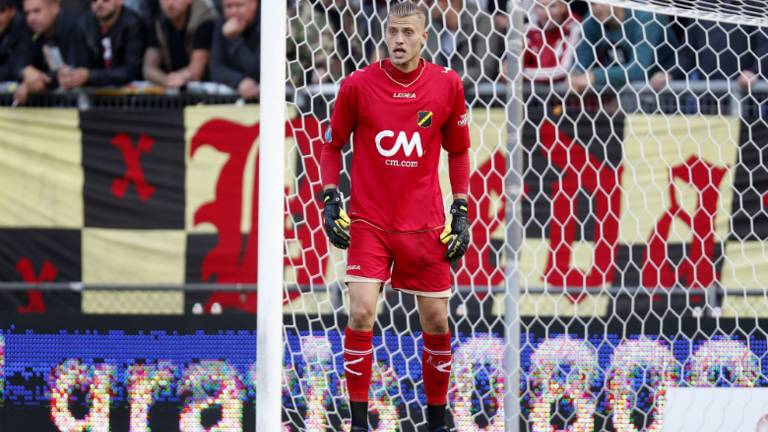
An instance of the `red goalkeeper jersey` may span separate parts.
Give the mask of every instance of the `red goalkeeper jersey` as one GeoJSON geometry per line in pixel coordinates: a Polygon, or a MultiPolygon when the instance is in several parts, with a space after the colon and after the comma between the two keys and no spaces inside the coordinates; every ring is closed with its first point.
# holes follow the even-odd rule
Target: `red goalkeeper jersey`
{"type": "Polygon", "coordinates": [[[327,145],[340,149],[352,138],[353,159],[351,177],[351,202],[349,213],[352,220],[362,220],[385,230],[399,232],[421,231],[442,228],[445,219],[438,170],[441,148],[452,154],[465,153],[470,145],[467,113],[461,79],[454,71],[422,60],[416,71],[407,74],[398,70],[386,59],[352,73],[344,80],[337,97],[331,120],[331,127],[326,136],[327,145]]]}

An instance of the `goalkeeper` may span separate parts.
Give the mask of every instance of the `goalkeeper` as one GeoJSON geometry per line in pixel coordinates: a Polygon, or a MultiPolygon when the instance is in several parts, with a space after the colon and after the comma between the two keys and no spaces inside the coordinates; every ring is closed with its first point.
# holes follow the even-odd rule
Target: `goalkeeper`
{"type": "Polygon", "coordinates": [[[451,293],[450,264],[463,256],[469,244],[469,225],[467,200],[470,145],[463,88],[460,77],[452,70],[425,61],[419,56],[427,40],[427,12],[422,6],[406,1],[391,5],[385,28],[389,58],[352,73],[343,82],[337,97],[321,158],[321,170],[324,189],[324,226],[332,244],[341,249],[348,249],[346,276],[350,299],[349,319],[344,338],[344,367],[350,402],[353,432],[368,430],[368,400],[373,356],[372,339],[377,300],[384,283],[390,280],[393,288],[416,296],[423,338],[422,368],[429,432],[447,431],[445,414],[451,365],[451,335],[448,324],[448,300],[451,293]],[[350,216],[342,208],[342,200],[337,188],[342,161],[341,149],[354,133],[350,216]],[[438,172],[441,147],[448,152],[449,176],[454,199],[450,209],[450,223],[446,225],[438,172]]]}

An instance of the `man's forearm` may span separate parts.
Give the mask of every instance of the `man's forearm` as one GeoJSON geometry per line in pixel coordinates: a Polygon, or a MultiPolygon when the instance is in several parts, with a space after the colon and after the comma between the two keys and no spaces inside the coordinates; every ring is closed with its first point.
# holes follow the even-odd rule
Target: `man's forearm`
{"type": "Polygon", "coordinates": [[[342,163],[342,156],[341,149],[328,145],[323,145],[321,155],[321,179],[324,189],[334,188],[338,185],[342,163]]]}
{"type": "Polygon", "coordinates": [[[143,73],[144,79],[158,85],[164,85],[167,77],[167,74],[158,67],[145,65],[143,69],[143,73]]]}
{"type": "Polygon", "coordinates": [[[463,152],[455,153],[449,153],[448,158],[449,174],[449,178],[454,199],[468,199],[469,168],[469,150],[464,150],[463,152]]]}
{"type": "Polygon", "coordinates": [[[236,90],[239,84],[247,76],[239,71],[237,71],[223,64],[211,64],[210,69],[212,80],[226,85],[236,90]]]}
{"type": "Polygon", "coordinates": [[[144,79],[159,85],[164,85],[166,80],[167,74],[160,68],[161,60],[161,56],[159,48],[149,47],[145,52],[142,71],[144,79]]]}

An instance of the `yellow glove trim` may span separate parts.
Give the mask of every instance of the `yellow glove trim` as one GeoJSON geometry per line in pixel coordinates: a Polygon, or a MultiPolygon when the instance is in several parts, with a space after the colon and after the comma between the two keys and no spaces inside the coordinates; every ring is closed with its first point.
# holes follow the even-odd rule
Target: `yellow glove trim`
{"type": "Polygon", "coordinates": [[[335,224],[340,228],[344,229],[348,228],[351,223],[351,220],[347,214],[343,209],[340,209],[340,211],[339,218],[335,220],[335,224]]]}
{"type": "Polygon", "coordinates": [[[456,236],[455,234],[451,235],[451,226],[448,224],[446,224],[444,229],[441,233],[440,236],[440,240],[443,244],[447,244],[453,240],[456,236]]]}

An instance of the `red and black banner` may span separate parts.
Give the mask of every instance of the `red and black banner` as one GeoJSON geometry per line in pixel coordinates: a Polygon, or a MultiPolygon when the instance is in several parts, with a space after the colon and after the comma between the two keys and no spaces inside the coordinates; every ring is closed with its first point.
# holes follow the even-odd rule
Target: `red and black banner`
{"type": "MultiPolygon", "coordinates": [[[[257,282],[258,170],[258,107],[210,107],[150,111],[0,110],[0,228],[0,278],[7,282],[83,282],[87,284],[178,285],[186,283],[253,283],[257,282]]],[[[763,288],[768,260],[760,244],[768,235],[766,146],[768,130],[763,120],[747,121],[721,116],[680,116],[603,114],[529,106],[523,129],[523,222],[525,237],[519,256],[521,287],[649,287],[702,289],[718,283],[726,289],[763,288]]],[[[286,281],[296,286],[321,286],[343,278],[336,270],[344,255],[329,247],[321,226],[319,202],[321,121],[311,116],[293,116],[286,124],[286,281]]],[[[472,246],[455,273],[457,285],[472,286],[479,296],[504,283],[505,231],[506,119],[502,109],[472,110],[472,170],[470,179],[472,246]]],[[[169,314],[191,309],[193,303],[249,312],[255,311],[255,294],[219,293],[167,299],[169,314]]],[[[45,298],[23,298],[3,302],[3,309],[44,310],[45,298]]],[[[82,302],[95,312],[109,301],[90,298],[84,292],[82,302]]],[[[447,169],[442,168],[441,181],[448,194],[447,169]]],[[[286,304],[301,294],[287,296],[286,304]]]]}

